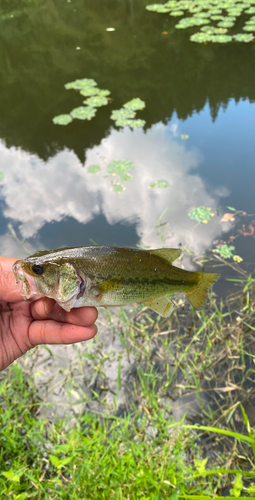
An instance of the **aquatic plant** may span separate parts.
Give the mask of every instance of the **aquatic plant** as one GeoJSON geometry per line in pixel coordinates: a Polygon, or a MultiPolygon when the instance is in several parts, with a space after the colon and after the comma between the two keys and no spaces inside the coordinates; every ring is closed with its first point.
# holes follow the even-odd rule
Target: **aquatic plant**
{"type": "Polygon", "coordinates": [[[145,108],[145,102],[143,101],[139,98],[133,98],[133,99],[129,101],[122,106],[125,108],[130,109],[134,111],[141,110],[145,108]]]}
{"type": "Polygon", "coordinates": [[[169,182],[165,180],[156,180],[158,181],[151,182],[148,187],[152,189],[153,188],[166,188],[170,186],[169,182]]]}
{"type": "Polygon", "coordinates": [[[131,170],[134,169],[134,164],[131,162],[127,160],[117,160],[110,162],[110,163],[107,168],[107,172],[111,175],[120,175],[125,174],[131,170]]]}
{"type": "Polygon", "coordinates": [[[97,172],[101,171],[101,167],[98,165],[90,165],[87,170],[88,170],[89,173],[99,173],[97,172]]]}
{"type": "Polygon", "coordinates": [[[65,125],[69,124],[72,120],[72,116],[68,114],[60,114],[62,115],[55,116],[53,119],[53,123],[56,124],[61,125],[65,125]]]}
{"type": "Polygon", "coordinates": [[[205,223],[209,222],[214,215],[215,215],[212,211],[210,207],[200,206],[195,208],[194,208],[189,211],[188,215],[191,219],[196,221],[200,223],[205,223]]]}
{"type": "Polygon", "coordinates": [[[88,106],[81,106],[72,110],[70,114],[74,118],[82,120],[89,120],[94,117],[96,113],[96,109],[92,107],[88,106]]]}
{"type": "Polygon", "coordinates": [[[234,35],[235,40],[239,42],[246,42],[252,40],[253,40],[254,37],[252,35],[248,34],[239,33],[239,34],[234,35]]]}
{"type": "Polygon", "coordinates": [[[68,114],[64,114],[56,116],[52,119],[54,124],[62,125],[66,125],[70,123],[73,118],[83,120],[90,120],[96,115],[97,108],[108,104],[108,100],[106,96],[110,95],[110,91],[106,89],[99,89],[95,80],[93,79],[83,78],[85,79],[78,79],[72,82],[65,84],[65,89],[69,90],[70,89],[79,90],[80,94],[89,98],[82,102],[86,104],[86,106],[81,106],[74,109],[68,114]]]}
{"type": "Polygon", "coordinates": [[[118,120],[130,118],[134,118],[135,116],[135,112],[130,109],[121,108],[119,109],[114,109],[116,110],[112,111],[111,118],[113,120],[118,120]]]}
{"type": "Polygon", "coordinates": [[[144,109],[146,103],[139,98],[134,98],[123,105],[123,107],[118,110],[113,110],[110,118],[115,121],[116,126],[123,127],[128,126],[131,128],[139,128],[145,126],[145,120],[138,119],[134,119],[136,116],[136,111],[144,109]]]}
{"type": "MultiPolygon", "coordinates": [[[[199,0],[191,0],[185,1],[179,0],[177,1],[171,1],[164,4],[157,4],[147,5],[146,9],[150,11],[155,11],[159,13],[169,13],[170,16],[184,16],[175,26],[176,29],[185,29],[192,26],[208,24],[215,21],[219,21],[217,26],[225,29],[233,28],[236,19],[241,16],[243,12],[248,15],[255,14],[255,0],[250,0],[246,2],[238,2],[238,0],[227,1],[221,0],[213,0],[206,2],[199,0]],[[185,16],[186,13],[192,15],[192,17],[185,16]],[[186,11],[184,15],[184,10],[186,11]]],[[[201,31],[190,36],[190,40],[194,42],[201,43],[210,41],[213,43],[227,43],[233,40],[240,41],[249,41],[253,38],[246,39],[233,35],[225,35],[225,32],[218,34],[215,30],[215,35],[210,38],[202,35],[201,31]]],[[[248,20],[242,30],[251,32],[255,31],[255,24],[254,19],[248,20]]],[[[211,24],[211,28],[215,27],[211,24]]]]}
{"type": "Polygon", "coordinates": [[[233,246],[229,246],[226,244],[222,244],[224,245],[217,245],[216,249],[214,249],[214,252],[218,253],[221,257],[225,259],[229,259],[229,258],[233,257],[233,252],[235,249],[235,247],[233,246]]]}
{"type": "Polygon", "coordinates": [[[197,33],[196,33],[191,36],[190,35],[190,40],[194,42],[200,43],[204,43],[212,40],[212,35],[211,35],[207,33],[203,33],[199,32],[197,33]]]}

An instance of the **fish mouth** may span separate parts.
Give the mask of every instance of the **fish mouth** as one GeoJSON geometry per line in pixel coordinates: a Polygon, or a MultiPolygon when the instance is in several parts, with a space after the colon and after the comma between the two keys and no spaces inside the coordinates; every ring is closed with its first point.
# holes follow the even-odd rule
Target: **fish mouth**
{"type": "Polygon", "coordinates": [[[31,276],[24,272],[24,271],[20,262],[23,262],[21,261],[16,261],[13,266],[13,270],[15,277],[16,282],[18,286],[20,292],[24,299],[25,300],[35,300],[40,297],[42,295],[38,293],[34,277],[31,276]]]}

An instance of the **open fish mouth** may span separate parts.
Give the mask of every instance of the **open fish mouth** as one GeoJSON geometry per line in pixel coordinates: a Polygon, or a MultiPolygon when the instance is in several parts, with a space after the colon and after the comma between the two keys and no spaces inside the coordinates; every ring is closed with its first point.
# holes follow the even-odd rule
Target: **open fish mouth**
{"type": "Polygon", "coordinates": [[[20,263],[16,262],[13,266],[13,271],[15,276],[16,282],[19,288],[19,290],[25,301],[26,300],[34,300],[40,297],[42,295],[38,294],[38,293],[35,281],[35,279],[31,276],[25,273],[20,263]]]}

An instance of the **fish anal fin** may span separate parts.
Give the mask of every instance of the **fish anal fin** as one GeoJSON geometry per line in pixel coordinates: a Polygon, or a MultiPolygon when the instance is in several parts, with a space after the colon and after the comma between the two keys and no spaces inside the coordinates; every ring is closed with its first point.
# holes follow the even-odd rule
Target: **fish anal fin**
{"type": "Polygon", "coordinates": [[[202,272],[198,273],[199,276],[198,283],[193,289],[193,290],[188,293],[184,293],[189,301],[195,309],[199,309],[202,308],[206,300],[207,293],[210,287],[219,279],[220,275],[221,274],[213,273],[209,273],[202,272]]]}
{"type": "Polygon", "coordinates": [[[168,317],[172,314],[173,310],[173,305],[166,296],[162,296],[164,297],[160,297],[153,299],[142,301],[145,306],[150,308],[155,312],[163,317],[168,317]]]}
{"type": "Polygon", "coordinates": [[[173,249],[167,248],[163,248],[161,249],[149,250],[150,253],[162,258],[167,261],[171,264],[180,256],[182,252],[181,249],[173,249]]]}

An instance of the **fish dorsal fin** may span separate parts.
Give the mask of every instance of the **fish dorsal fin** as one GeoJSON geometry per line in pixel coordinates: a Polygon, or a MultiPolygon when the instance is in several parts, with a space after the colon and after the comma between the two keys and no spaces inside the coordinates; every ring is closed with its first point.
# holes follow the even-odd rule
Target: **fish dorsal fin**
{"type": "Polygon", "coordinates": [[[162,316],[167,318],[168,317],[172,314],[173,310],[173,305],[170,301],[167,296],[164,296],[144,301],[142,302],[145,306],[150,308],[158,314],[162,316]]]}
{"type": "Polygon", "coordinates": [[[150,250],[150,254],[151,253],[160,257],[172,264],[181,254],[181,249],[175,249],[165,248],[161,248],[163,249],[150,250]]]}

